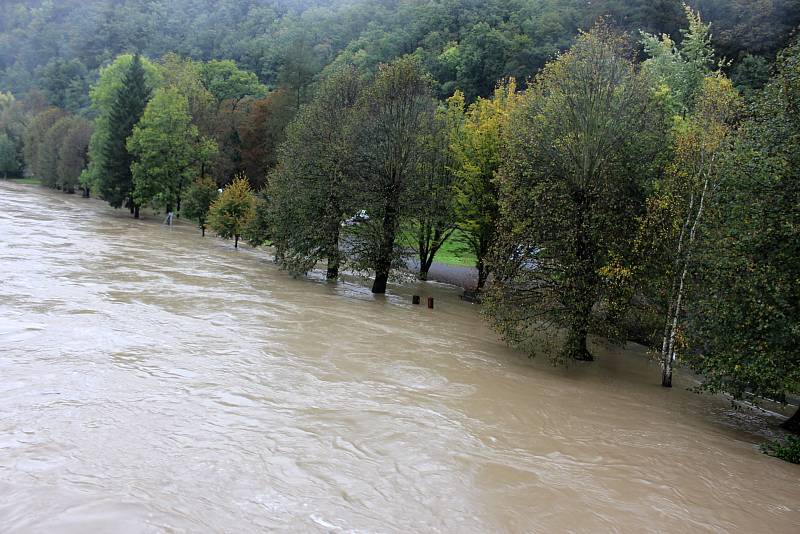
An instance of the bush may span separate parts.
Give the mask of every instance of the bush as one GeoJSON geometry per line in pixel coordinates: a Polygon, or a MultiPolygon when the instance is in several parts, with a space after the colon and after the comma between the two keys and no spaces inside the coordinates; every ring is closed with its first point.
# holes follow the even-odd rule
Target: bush
{"type": "Polygon", "coordinates": [[[770,441],[761,446],[762,452],[771,456],[796,464],[800,464],[800,437],[796,436],[788,436],[783,440],[778,439],[770,441]]]}

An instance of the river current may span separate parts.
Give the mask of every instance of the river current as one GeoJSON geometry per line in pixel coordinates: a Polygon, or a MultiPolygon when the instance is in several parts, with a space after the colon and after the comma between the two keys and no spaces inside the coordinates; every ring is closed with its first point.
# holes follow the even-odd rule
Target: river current
{"type": "Polygon", "coordinates": [[[678,375],[673,390],[660,388],[658,369],[637,345],[621,349],[593,340],[597,362],[563,369],[551,367],[545,358],[531,360],[506,348],[482,322],[475,306],[460,301],[456,290],[434,284],[391,286],[389,296],[377,297],[356,280],[330,284],[318,279],[294,279],[272,264],[268,253],[205,237],[188,225],[166,228],[153,218],[137,221],[98,202],[0,181],[0,532],[84,533],[197,532],[687,532],[800,533],[800,467],[762,455],[757,446],[770,434],[763,414],[733,409],[726,399],[688,392],[689,380],[678,375]],[[412,293],[436,297],[434,310],[410,304],[412,293]]]}

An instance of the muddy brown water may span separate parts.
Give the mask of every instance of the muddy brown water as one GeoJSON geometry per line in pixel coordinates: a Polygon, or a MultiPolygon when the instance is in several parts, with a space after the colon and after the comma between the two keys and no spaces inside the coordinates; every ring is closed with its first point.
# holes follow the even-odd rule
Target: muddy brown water
{"type": "Polygon", "coordinates": [[[690,393],[680,376],[671,392],[658,387],[658,371],[638,349],[614,350],[595,341],[598,362],[562,370],[508,351],[482,323],[473,306],[459,301],[456,291],[439,286],[393,287],[388,297],[373,297],[363,284],[295,280],[275,268],[265,255],[198,235],[188,226],[169,229],[152,220],[135,221],[99,203],[0,181],[0,532],[266,532],[800,532],[800,468],[759,454],[758,445],[768,432],[763,415],[733,410],[727,400],[690,393]],[[413,291],[437,297],[434,311],[409,304],[413,291]]]}

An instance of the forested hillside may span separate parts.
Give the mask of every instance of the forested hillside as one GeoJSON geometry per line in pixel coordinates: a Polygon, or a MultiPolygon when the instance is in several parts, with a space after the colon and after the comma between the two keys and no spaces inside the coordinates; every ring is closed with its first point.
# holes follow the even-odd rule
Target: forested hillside
{"type": "MultiPolygon", "coordinates": [[[[448,96],[457,88],[464,92],[468,100],[490,94],[497,79],[512,75],[523,83],[559,50],[564,50],[574,41],[579,29],[588,29],[599,16],[607,16],[619,28],[628,32],[666,33],[678,37],[684,14],[678,0],[280,0],[5,0],[0,8],[0,90],[20,95],[34,88],[46,91],[52,104],[74,111],[87,108],[86,88],[96,80],[99,68],[124,52],[137,52],[154,59],[171,52],[198,60],[233,59],[243,68],[256,73],[266,86],[291,85],[303,88],[330,63],[351,62],[366,69],[404,54],[417,53],[437,81],[435,89],[440,98],[448,96]]],[[[716,51],[739,64],[748,53],[770,60],[784,44],[800,17],[797,0],[692,0],[706,20],[711,22],[716,51]]],[[[746,64],[757,70],[760,63],[747,59],[746,64]]]]}

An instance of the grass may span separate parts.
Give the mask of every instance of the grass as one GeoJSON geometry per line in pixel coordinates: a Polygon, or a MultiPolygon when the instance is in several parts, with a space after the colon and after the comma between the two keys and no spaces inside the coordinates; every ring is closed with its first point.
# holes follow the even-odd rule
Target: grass
{"type": "Polygon", "coordinates": [[[29,177],[24,178],[8,178],[9,181],[16,183],[30,185],[41,185],[41,180],[37,178],[29,177]]]}
{"type": "MultiPolygon", "coordinates": [[[[460,230],[456,230],[437,253],[434,259],[435,263],[457,266],[470,267],[474,267],[476,262],[476,257],[467,244],[464,234],[460,230]]],[[[413,237],[404,233],[404,245],[410,247],[415,246],[412,242],[413,237]]]]}

